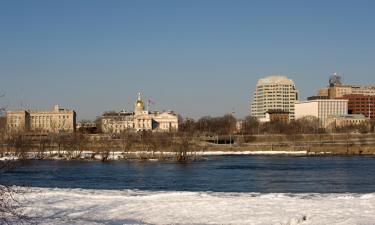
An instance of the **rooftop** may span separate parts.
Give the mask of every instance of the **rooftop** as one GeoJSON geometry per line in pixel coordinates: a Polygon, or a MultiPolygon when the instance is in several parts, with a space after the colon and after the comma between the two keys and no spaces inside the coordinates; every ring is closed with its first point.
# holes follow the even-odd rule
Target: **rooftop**
{"type": "Polygon", "coordinates": [[[293,80],[289,79],[285,76],[279,75],[272,75],[258,80],[257,85],[257,86],[261,85],[272,84],[281,84],[294,85],[294,84],[293,80]]]}

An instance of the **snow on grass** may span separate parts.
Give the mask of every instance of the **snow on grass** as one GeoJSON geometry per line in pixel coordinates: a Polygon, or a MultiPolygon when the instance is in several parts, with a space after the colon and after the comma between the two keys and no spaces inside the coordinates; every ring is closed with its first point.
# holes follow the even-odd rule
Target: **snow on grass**
{"type": "Polygon", "coordinates": [[[206,155],[306,155],[307,153],[307,151],[206,151],[204,152],[197,152],[197,154],[206,155]]]}
{"type": "MultiPolygon", "coordinates": [[[[208,156],[231,155],[294,155],[298,156],[307,154],[307,151],[198,151],[189,153],[193,155],[204,156],[208,156]]],[[[108,156],[108,160],[120,160],[124,158],[124,155],[134,155],[132,156],[149,155],[149,157],[153,156],[157,157],[161,155],[168,156],[174,156],[178,153],[174,152],[163,152],[157,151],[153,152],[145,151],[137,151],[135,152],[126,152],[128,153],[120,152],[111,152],[108,156]]],[[[56,151],[48,151],[43,153],[47,160],[48,159],[58,160],[67,159],[68,154],[62,150],[59,155],[56,151]]],[[[101,160],[102,156],[91,151],[82,151],[74,158],[81,159],[91,159],[93,158],[97,160],[101,160]]],[[[14,156],[9,153],[11,155],[0,157],[0,161],[18,160],[18,156],[14,156]]],[[[38,152],[30,152],[25,158],[32,159],[39,159],[38,152]]]]}
{"type": "Polygon", "coordinates": [[[262,224],[266,225],[273,224],[285,225],[298,224],[319,224],[344,225],[359,224],[366,225],[374,224],[375,218],[375,194],[288,194],[276,193],[272,194],[244,193],[196,192],[188,192],[166,191],[162,192],[146,191],[122,190],[117,191],[109,190],[65,189],[33,188],[25,196],[26,211],[28,215],[38,217],[40,224],[234,224],[238,225],[245,224],[262,224]]]}

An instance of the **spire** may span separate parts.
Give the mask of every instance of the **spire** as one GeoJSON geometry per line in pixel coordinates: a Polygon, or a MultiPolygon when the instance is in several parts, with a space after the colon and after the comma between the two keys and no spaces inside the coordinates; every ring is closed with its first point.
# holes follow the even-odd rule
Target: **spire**
{"type": "Polygon", "coordinates": [[[142,101],[142,93],[141,92],[138,92],[137,96],[138,95],[137,99],[138,101],[142,101]]]}

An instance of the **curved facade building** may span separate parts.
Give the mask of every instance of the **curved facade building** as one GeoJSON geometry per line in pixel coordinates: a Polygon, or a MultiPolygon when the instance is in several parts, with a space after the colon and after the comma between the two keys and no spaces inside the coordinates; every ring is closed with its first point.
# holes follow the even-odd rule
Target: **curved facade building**
{"type": "Polygon", "coordinates": [[[289,113],[289,119],[295,119],[295,111],[294,107],[295,103],[298,99],[298,92],[293,81],[289,79],[285,76],[280,76],[276,75],[274,76],[270,76],[260,79],[257,83],[256,88],[253,95],[253,100],[251,106],[251,115],[261,120],[265,119],[267,111],[272,110],[281,110],[289,113]]]}

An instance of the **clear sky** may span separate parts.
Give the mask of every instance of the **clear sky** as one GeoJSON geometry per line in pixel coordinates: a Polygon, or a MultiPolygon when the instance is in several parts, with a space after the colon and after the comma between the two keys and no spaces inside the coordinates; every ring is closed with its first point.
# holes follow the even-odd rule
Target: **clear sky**
{"type": "Polygon", "coordinates": [[[259,78],[273,74],[283,74],[294,80],[302,98],[313,95],[318,88],[327,85],[331,73],[340,71],[346,83],[366,84],[375,83],[375,1],[316,0],[312,1],[264,0],[255,1],[239,0],[175,0],[171,1],[153,0],[83,1],[75,0],[47,1],[29,0],[0,0],[0,92],[5,92],[7,97],[0,99],[0,103],[11,109],[22,107],[41,109],[49,109],[56,103],[76,110],[80,119],[91,119],[107,110],[132,110],[138,90],[155,102],[154,109],[163,110],[172,109],[183,115],[196,118],[207,115],[218,116],[235,110],[237,118],[248,115],[252,93],[259,78]]]}

